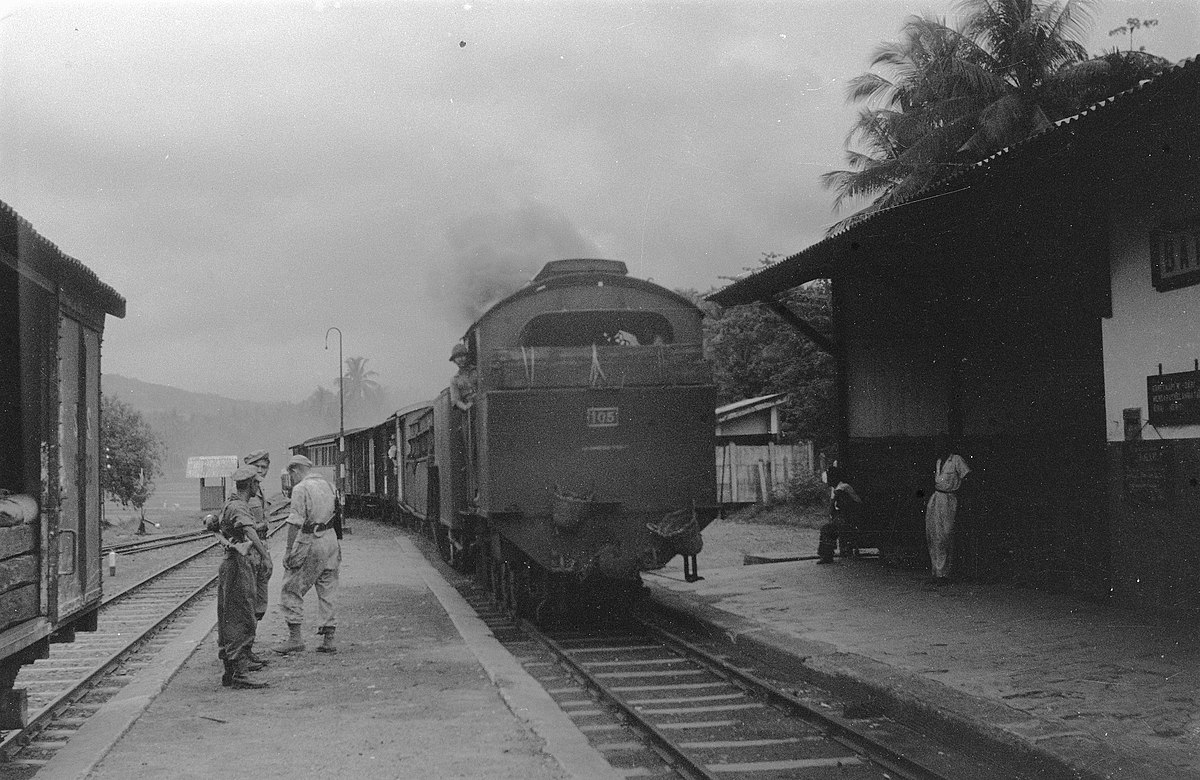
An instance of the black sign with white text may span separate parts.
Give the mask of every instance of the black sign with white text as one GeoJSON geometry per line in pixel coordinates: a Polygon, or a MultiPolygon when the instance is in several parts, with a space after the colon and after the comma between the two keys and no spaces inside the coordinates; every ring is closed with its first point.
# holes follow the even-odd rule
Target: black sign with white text
{"type": "Polygon", "coordinates": [[[1150,423],[1156,426],[1168,426],[1200,424],[1200,372],[1192,371],[1180,373],[1147,376],[1148,418],[1150,423]]]}

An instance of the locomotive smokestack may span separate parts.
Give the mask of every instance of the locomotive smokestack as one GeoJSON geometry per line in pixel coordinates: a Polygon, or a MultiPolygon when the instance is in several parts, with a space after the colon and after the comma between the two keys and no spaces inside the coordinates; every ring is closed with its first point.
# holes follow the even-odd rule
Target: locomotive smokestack
{"type": "Polygon", "coordinates": [[[541,204],[530,203],[515,209],[472,215],[460,220],[447,231],[447,241],[452,253],[445,283],[466,322],[474,322],[492,305],[523,287],[532,279],[547,261],[559,258],[596,256],[596,247],[581,235],[565,216],[541,204]]]}

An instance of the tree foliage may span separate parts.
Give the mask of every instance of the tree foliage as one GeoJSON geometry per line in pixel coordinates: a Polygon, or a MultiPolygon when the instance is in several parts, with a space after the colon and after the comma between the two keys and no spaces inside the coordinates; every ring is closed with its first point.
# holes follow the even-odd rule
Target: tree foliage
{"type": "MultiPolygon", "coordinates": [[[[776,393],[789,393],[789,399],[781,409],[781,428],[785,437],[813,439],[820,450],[836,439],[835,360],[771,310],[756,306],[721,307],[703,300],[699,304],[705,312],[705,354],[712,370],[720,404],[776,393]]],[[[796,315],[823,333],[830,334],[832,325],[831,286],[826,280],[819,280],[789,292],[787,302],[796,315]]],[[[774,262],[778,256],[767,254],[763,259],[764,266],[774,262]]]]}
{"type": "Polygon", "coordinates": [[[140,413],[124,402],[109,395],[102,395],[100,443],[104,457],[104,466],[101,472],[101,488],[106,494],[127,509],[131,504],[139,509],[153,492],[155,478],[164,474],[161,467],[165,452],[165,444],[140,413]]]}
{"type": "Polygon", "coordinates": [[[377,418],[385,413],[384,405],[386,398],[383,388],[375,378],[378,372],[367,368],[368,359],[364,357],[350,357],[345,359],[345,367],[341,383],[344,394],[344,411],[348,420],[354,420],[356,424],[366,424],[376,422],[377,418]]]}
{"type": "Polygon", "coordinates": [[[882,43],[873,56],[870,71],[850,81],[847,98],[863,106],[846,140],[848,168],[823,174],[821,184],[836,191],[835,211],[851,200],[874,198],[868,208],[833,227],[834,232],[868,213],[905,202],[933,184],[990,155],[1016,143],[1099,100],[1135,86],[1140,80],[1157,75],[1170,66],[1167,61],[1144,52],[1112,51],[1090,59],[1081,42],[1090,24],[1094,0],[959,0],[961,27],[953,28],[933,16],[911,16],[903,27],[901,41],[882,43]]]}

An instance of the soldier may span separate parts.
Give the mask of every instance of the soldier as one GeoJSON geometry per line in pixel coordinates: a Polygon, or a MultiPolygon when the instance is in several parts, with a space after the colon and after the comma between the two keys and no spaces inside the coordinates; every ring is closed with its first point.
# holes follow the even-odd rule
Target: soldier
{"type": "Polygon", "coordinates": [[[453,345],[450,360],[458,366],[458,371],[451,381],[450,389],[452,404],[463,411],[470,409],[474,402],[476,373],[473,359],[466,345],[460,342],[453,345]]]}
{"type": "Polygon", "coordinates": [[[218,629],[219,655],[226,668],[221,682],[225,687],[252,689],[266,688],[267,684],[252,680],[245,673],[263,668],[249,660],[249,651],[256,635],[254,573],[249,554],[251,549],[256,549],[265,557],[265,547],[255,530],[255,522],[247,502],[257,483],[257,471],[248,467],[241,467],[232,474],[236,492],[224,505],[219,522],[219,531],[226,544],[225,556],[219,570],[218,595],[218,629]]]}
{"type": "Polygon", "coordinates": [[[281,655],[305,650],[302,634],[304,596],[315,584],[318,600],[320,624],[317,633],[323,635],[323,644],[317,648],[318,652],[335,653],[334,638],[336,622],[334,601],[337,589],[341,550],[333,524],[336,500],[333,488],[321,475],[311,472],[312,464],[308,458],[296,454],[288,462],[288,472],[292,482],[291,509],[286,521],[288,525],[287,551],[283,560],[285,576],[281,591],[280,608],[289,629],[289,639],[273,649],[281,655]]]}
{"type": "MultiPolygon", "coordinates": [[[[269,526],[266,519],[267,513],[267,504],[262,483],[271,468],[268,450],[255,450],[243,458],[244,465],[257,471],[257,479],[248,501],[250,511],[255,521],[255,530],[262,544],[263,553],[259,554],[257,547],[252,548],[250,558],[256,581],[255,615],[256,621],[261,621],[267,611],[269,584],[273,571],[273,564],[267,543],[269,526]]],[[[253,663],[267,665],[269,661],[256,655],[250,647],[246,653],[253,663]]]]}

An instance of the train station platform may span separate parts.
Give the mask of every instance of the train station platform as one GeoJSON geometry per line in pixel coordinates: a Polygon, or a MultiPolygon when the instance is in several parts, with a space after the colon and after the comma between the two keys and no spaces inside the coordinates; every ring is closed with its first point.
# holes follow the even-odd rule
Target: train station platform
{"type": "Polygon", "coordinates": [[[770,529],[719,522],[706,531],[706,551],[699,556],[701,582],[686,583],[677,564],[646,580],[657,602],[711,624],[714,630],[768,663],[787,664],[812,682],[954,739],[1024,751],[1043,778],[1200,778],[1200,626],[1193,620],[1176,620],[1135,613],[1066,596],[1001,585],[958,583],[939,588],[927,583],[927,573],[888,566],[876,558],[839,559],[833,566],[815,564],[816,533],[811,531],[811,546],[795,547],[796,531],[781,528],[778,543],[772,542],[770,529]],[[753,542],[741,542],[740,559],[793,558],[782,562],[742,565],[721,549],[738,546],[739,535],[754,534],[753,542]],[[711,546],[719,565],[706,567],[705,558],[711,546]],[[770,556],[751,554],[754,544],[770,556]]]}
{"type": "Polygon", "coordinates": [[[266,690],[223,689],[215,635],[215,603],[208,606],[112,700],[107,703],[38,773],[37,777],[130,780],[240,778],[455,778],[554,780],[573,777],[613,780],[620,778],[541,687],[499,643],[460,595],[440,577],[402,530],[358,520],[343,542],[336,654],[317,654],[315,591],[306,596],[305,651],[284,657],[268,651],[288,633],[277,610],[282,539],[271,542],[276,562],[269,613],[260,626],[255,649],[272,663],[253,677],[271,684],[266,690]]]}

